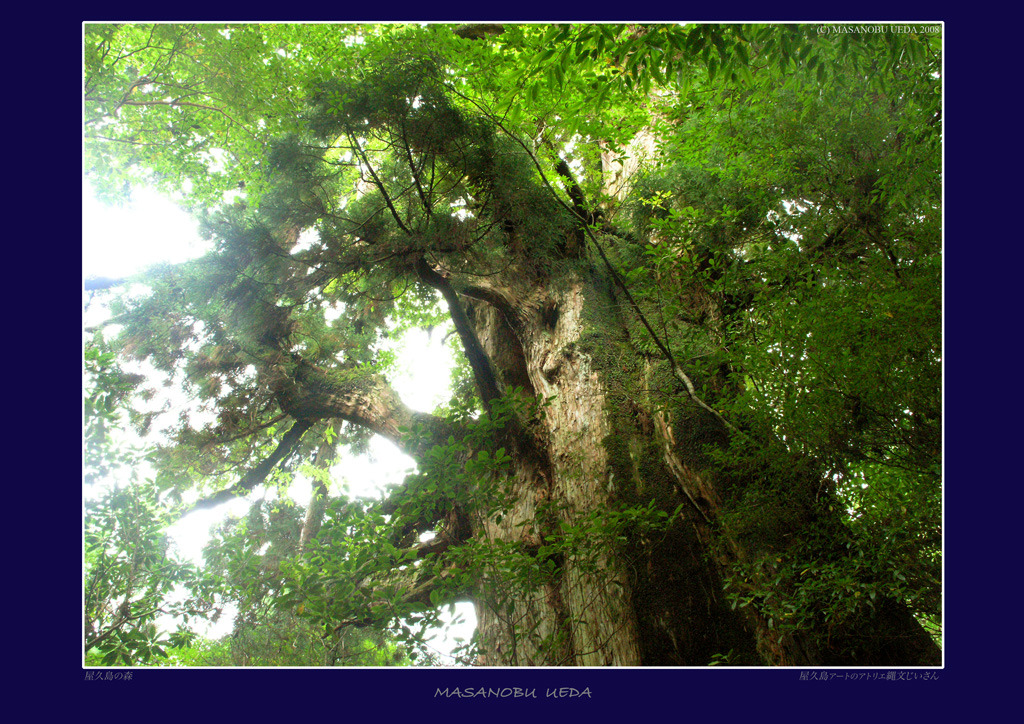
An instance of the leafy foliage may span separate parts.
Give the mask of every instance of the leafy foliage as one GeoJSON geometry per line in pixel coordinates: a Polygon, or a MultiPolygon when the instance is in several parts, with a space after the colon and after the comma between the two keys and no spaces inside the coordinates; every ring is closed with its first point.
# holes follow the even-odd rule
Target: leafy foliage
{"type": "Polygon", "coordinates": [[[191,618],[204,618],[208,611],[201,601],[183,602],[180,592],[198,583],[199,573],[191,564],[180,560],[170,548],[164,528],[173,521],[172,513],[151,481],[140,478],[141,456],[122,445],[123,424],[117,407],[118,397],[131,388],[131,377],[115,370],[113,353],[100,340],[85,349],[86,393],[84,412],[86,443],[84,459],[86,488],[85,495],[83,546],[85,621],[84,625],[86,662],[107,665],[142,665],[167,657],[167,649],[189,641],[189,631],[183,627],[168,636],[158,625],[161,616],[177,617],[186,625],[191,618]]]}
{"type": "MultiPolygon", "coordinates": [[[[207,587],[215,591],[221,608],[232,607],[236,610],[232,632],[221,644],[230,665],[257,666],[331,666],[344,665],[377,666],[410,665],[411,657],[431,656],[430,652],[412,651],[379,629],[334,628],[325,609],[326,603],[308,594],[299,599],[292,593],[293,573],[300,564],[299,542],[303,511],[294,505],[280,504],[265,506],[257,504],[243,520],[228,520],[216,530],[205,550],[205,572],[207,587]]],[[[314,549],[324,549],[331,536],[332,517],[314,549]]],[[[327,564],[315,552],[311,552],[313,562],[327,564]]],[[[345,591],[333,590],[333,596],[344,597],[345,591]]],[[[345,555],[335,549],[331,555],[345,555]]]]}
{"type": "MultiPolygon", "coordinates": [[[[704,384],[703,395],[751,436],[734,438],[732,450],[716,456],[723,469],[746,481],[728,505],[727,528],[758,532],[766,549],[763,556],[738,565],[732,583],[737,603],[757,606],[772,626],[802,627],[801,617],[833,619],[862,614],[858,600],[873,600],[884,590],[907,602],[919,616],[938,621],[941,560],[941,229],[937,59],[930,45],[872,60],[878,74],[865,84],[856,81],[865,48],[850,56],[818,43],[798,54],[828,65],[803,62],[783,73],[761,72],[739,84],[709,83],[690,92],[694,102],[667,105],[679,119],[659,137],[666,162],[648,172],[631,204],[632,219],[651,243],[620,250],[620,258],[636,264],[629,278],[666,335],[704,384]],[[796,456],[815,467],[814,478],[826,482],[811,494],[828,506],[825,515],[845,511],[851,535],[841,559],[829,552],[837,541],[803,540],[782,554],[770,550],[785,532],[789,501],[807,492],[773,487],[785,475],[763,475],[763,483],[750,484],[751,472],[789,467],[796,456]],[[771,570],[768,588],[762,582],[765,567],[771,570]]],[[[752,69],[771,51],[768,43],[749,57],[752,69]]]]}
{"type": "MultiPolygon", "coordinates": [[[[696,401],[736,434],[686,440],[717,489],[715,547],[735,609],[749,611],[773,633],[866,629],[876,601],[898,600],[922,620],[941,623],[941,80],[938,36],[909,33],[822,35],[810,25],[568,25],[455,29],[445,26],[88,25],[85,38],[86,169],[104,198],[115,200],[140,183],[160,185],[197,211],[216,251],[201,259],[144,275],[150,293],[113,301],[120,355],[152,364],[216,419],[184,413],[167,443],[148,456],[158,474],[107,497],[87,514],[87,570],[95,572],[92,620],[104,661],[149,661],[177,643],[176,661],[266,665],[401,664],[434,660],[423,634],[443,605],[470,597],[513,620],[516,605],[560,575],[569,557],[581,572],[598,573],[612,551],[627,560],[637,544],[689,523],[664,491],[649,488],[581,517],[557,500],[540,502],[519,543],[465,534],[508,523],[521,490],[515,466],[535,454],[549,401],[494,373],[468,329],[483,302],[510,317],[492,283],[520,260],[522,286],[572,271],[621,280],[624,349],[588,349],[620,396],[653,401],[648,416],[629,423],[689,430],[696,401]],[[306,514],[281,498],[221,527],[208,549],[203,578],[167,558],[161,538],[165,495],[245,493],[266,482],[286,488],[296,470],[315,479],[319,497],[306,514]],[[428,415],[405,409],[386,385],[395,360],[387,341],[411,328],[434,329],[450,320],[461,349],[451,403],[428,415]],[[339,443],[358,450],[373,433],[386,435],[417,457],[418,469],[381,502],[329,496],[330,468],[339,443]],[[188,615],[231,604],[238,609],[231,641],[159,640],[151,620],[176,582],[193,586],[188,615]],[[145,616],[114,615],[117,596],[145,616]],[[498,580],[484,598],[474,585],[498,580]]],[[[108,431],[136,394],[157,395],[152,382],[112,372],[113,355],[97,346],[85,358],[98,380],[86,400],[87,483],[135,461],[112,450],[108,431]]],[[[664,476],[657,443],[638,448],[612,434],[604,441],[614,472],[650,483],[664,476]]],[[[543,634],[551,651],[564,645],[564,630],[543,634]]],[[[743,655],[723,650],[710,663],[731,664],[743,655]]]]}

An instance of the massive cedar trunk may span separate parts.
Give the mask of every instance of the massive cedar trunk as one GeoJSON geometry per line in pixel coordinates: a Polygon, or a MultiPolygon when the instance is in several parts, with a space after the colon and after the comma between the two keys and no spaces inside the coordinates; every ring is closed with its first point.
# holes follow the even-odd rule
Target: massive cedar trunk
{"type": "MultiPolygon", "coordinates": [[[[529,549],[539,550],[546,542],[560,539],[559,523],[577,524],[589,514],[612,507],[615,487],[604,443],[611,431],[606,408],[606,385],[579,346],[583,330],[583,311],[587,302],[584,282],[573,277],[529,291],[513,301],[512,315],[477,314],[491,359],[510,361],[507,376],[522,379],[524,370],[529,392],[550,399],[536,434],[540,460],[523,459],[514,474],[516,496],[500,523],[483,520],[479,534],[489,540],[520,542],[529,549]]],[[[638,665],[643,661],[639,625],[631,598],[630,570],[624,557],[614,549],[597,549],[560,554],[555,572],[542,590],[494,597],[501,582],[490,582],[491,591],[483,591],[477,602],[484,662],[498,664],[638,665]]]]}
{"type": "MultiPolygon", "coordinates": [[[[534,436],[539,454],[521,459],[513,473],[515,497],[500,521],[482,520],[477,534],[491,541],[520,543],[528,550],[540,551],[546,543],[560,540],[560,524],[577,525],[593,513],[613,509],[618,498],[616,491],[625,481],[616,480],[605,444],[613,432],[608,409],[608,388],[602,370],[594,368],[592,356],[582,348],[586,329],[585,310],[596,302],[611,310],[611,298],[595,299],[595,286],[576,273],[520,292],[503,315],[480,309],[475,316],[480,337],[492,360],[504,360],[501,377],[523,381],[529,393],[549,400],[534,436]]],[[[540,591],[501,591],[502,581],[486,581],[477,601],[483,664],[581,665],[640,665],[643,661],[641,625],[633,599],[634,573],[622,547],[595,540],[582,542],[581,550],[560,551],[551,578],[540,591]]]]}
{"type": "MultiPolygon", "coordinates": [[[[761,504],[760,522],[738,521],[728,511],[766,471],[725,469],[707,453],[737,433],[688,393],[670,364],[650,344],[614,273],[579,243],[578,229],[568,225],[572,243],[538,263],[523,240],[510,233],[508,262],[499,274],[477,275],[430,264],[422,251],[406,271],[440,292],[449,309],[486,411],[509,399],[523,403],[492,435],[508,456],[496,490],[448,488],[442,499],[405,519],[401,501],[417,491],[400,489],[382,507],[400,523],[394,542],[439,565],[421,570],[399,566],[375,579],[386,587],[403,587],[405,604],[428,605],[471,598],[478,613],[480,665],[703,666],[720,656],[745,665],[931,665],[941,663],[938,649],[902,603],[881,600],[836,625],[824,619],[781,631],[770,607],[734,607],[728,592],[733,563],[758,563],[748,588],[781,599],[793,592],[774,577],[774,566],[807,529],[828,533],[819,560],[844,556],[845,530],[836,512],[830,514],[819,474],[796,459],[788,471],[771,471],[771,487],[782,494],[761,504]],[[415,533],[437,532],[435,540],[417,545],[415,533]],[[501,505],[483,505],[497,494],[501,505]],[[451,586],[452,571],[463,576],[451,586]]],[[[283,413],[295,421],[270,458],[252,468],[235,487],[210,500],[250,489],[293,452],[303,434],[322,420],[345,420],[387,437],[419,461],[428,475],[434,452],[469,438],[463,423],[408,409],[382,377],[372,374],[340,379],[289,350],[286,324],[261,362],[261,376],[283,413]]],[[[374,610],[342,624],[374,623],[374,610]]],[[[313,513],[302,539],[308,542],[319,520],[313,513]]]]}
{"type": "MultiPolygon", "coordinates": [[[[511,494],[500,517],[473,519],[473,538],[492,544],[508,544],[544,561],[546,545],[556,544],[550,576],[530,590],[492,570],[479,581],[473,596],[479,621],[480,665],[707,665],[715,655],[730,653],[731,662],[752,665],[939,664],[938,648],[903,606],[890,600],[842,629],[779,634],[765,616],[751,609],[740,612],[730,606],[723,583],[723,569],[735,560],[784,551],[786,539],[749,539],[722,526],[717,517],[737,480],[713,474],[705,446],[727,441],[727,429],[695,404],[671,421],[645,390],[665,386],[649,379],[665,366],[642,356],[631,342],[625,309],[610,280],[597,270],[574,267],[561,276],[502,289],[492,286],[486,296],[499,301],[500,309],[473,299],[466,304],[476,334],[503,386],[520,386],[527,396],[549,400],[534,425],[515,430],[511,494]],[[600,526],[565,547],[566,531],[613,511],[640,508],[653,502],[655,510],[680,512],[664,530],[618,529],[606,539],[600,526]]],[[[804,505],[781,512],[792,526],[786,537],[819,520],[812,482],[795,471],[791,484],[809,489],[804,505]]],[[[834,520],[836,540],[843,540],[842,524],[834,520]]],[[[760,586],[771,589],[767,570],[760,586]]]]}

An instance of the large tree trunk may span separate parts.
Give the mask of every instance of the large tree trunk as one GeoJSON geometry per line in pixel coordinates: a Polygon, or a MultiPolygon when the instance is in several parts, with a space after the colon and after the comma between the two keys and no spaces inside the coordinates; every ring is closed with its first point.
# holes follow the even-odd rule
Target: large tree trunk
{"type": "MultiPolygon", "coordinates": [[[[828,512],[827,487],[811,467],[796,459],[789,470],[728,470],[708,456],[708,447],[725,446],[736,432],[681,384],[679,371],[652,346],[606,266],[588,266],[578,235],[542,267],[528,258],[526,243],[510,225],[510,263],[499,273],[480,276],[432,266],[421,253],[411,265],[419,280],[439,290],[448,305],[486,411],[496,411],[500,401],[518,397],[525,405],[492,435],[509,454],[495,489],[449,488],[423,506],[413,485],[386,500],[383,512],[401,522],[393,542],[433,566],[397,566],[381,579],[368,578],[363,584],[404,589],[403,602],[423,607],[471,596],[477,609],[481,665],[703,666],[720,657],[744,665],[940,665],[941,653],[907,609],[898,601],[872,601],[836,620],[825,617],[779,628],[785,612],[777,602],[794,595],[792,581],[780,580],[776,567],[809,529],[825,541],[815,559],[822,565],[846,555],[847,533],[836,511],[828,512]],[[752,571],[742,583],[770,605],[734,606],[736,563],[752,571]],[[762,495],[756,522],[732,516],[736,501],[749,501],[748,489],[762,495]],[[417,546],[416,534],[433,529],[438,537],[417,546]],[[771,477],[767,495],[760,484],[771,477]]],[[[408,409],[380,375],[335,378],[310,362],[282,350],[268,354],[262,372],[282,411],[295,421],[269,459],[249,470],[237,485],[209,500],[251,489],[278,460],[286,459],[316,421],[334,418],[361,425],[396,442],[428,471],[438,449],[474,450],[464,423],[408,409]]],[[[372,625],[380,615],[372,609],[340,624],[372,625]]]]}
{"type": "MultiPolygon", "coordinates": [[[[905,608],[891,600],[860,620],[858,631],[780,635],[760,613],[732,609],[724,589],[722,567],[739,557],[762,555],[766,545],[781,545],[781,540],[750,542],[722,527],[717,518],[726,491],[717,489],[703,446],[727,440],[725,428],[697,406],[670,422],[650,394],[658,367],[633,348],[612,286],[597,274],[576,271],[503,297],[503,311],[473,300],[467,307],[477,335],[503,385],[523,387],[527,395],[549,400],[537,425],[520,427],[510,495],[502,515],[473,519],[474,539],[524,552],[550,573],[537,584],[525,585],[496,567],[481,578],[475,594],[482,665],[691,665],[708,665],[715,654],[731,654],[730,662],[749,665],[884,664],[940,664],[938,649],[905,608]],[[666,529],[614,528],[609,513],[652,503],[655,510],[681,512],[666,529]]],[[[787,513],[796,527],[813,522],[811,495],[805,509],[787,513]]]]}
{"type": "Polygon", "coordinates": [[[707,558],[701,537],[708,536],[693,511],[650,541],[610,528],[608,537],[601,536],[601,523],[590,518],[642,501],[655,500],[662,509],[671,510],[684,499],[673,490],[671,477],[661,462],[652,415],[643,409],[643,401],[626,401],[614,385],[638,360],[632,360],[610,289],[577,273],[549,283],[517,300],[511,317],[486,308],[473,316],[491,360],[503,362],[499,370],[508,381],[526,382],[527,392],[549,400],[537,436],[541,461],[525,458],[516,473],[515,496],[501,522],[482,520],[476,535],[490,541],[520,543],[527,551],[564,540],[565,529],[597,522],[590,534],[574,539],[570,549],[560,551],[551,577],[540,590],[504,590],[502,580],[483,580],[476,603],[483,664],[498,665],[679,665],[708,663],[715,652],[740,651],[754,658],[754,641],[744,628],[744,622],[726,606],[717,572],[707,558]]]}

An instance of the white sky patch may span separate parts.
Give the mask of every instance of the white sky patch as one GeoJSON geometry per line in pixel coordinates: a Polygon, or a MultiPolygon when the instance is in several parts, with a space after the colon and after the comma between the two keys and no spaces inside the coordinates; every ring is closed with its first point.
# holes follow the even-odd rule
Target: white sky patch
{"type": "Polygon", "coordinates": [[[209,249],[209,243],[199,238],[196,221],[167,198],[154,191],[142,190],[133,193],[132,202],[122,207],[109,206],[94,199],[87,189],[83,205],[83,278],[100,276],[115,278],[125,277],[160,262],[179,263],[201,255],[209,249]]]}
{"type": "Polygon", "coordinates": [[[433,410],[450,396],[448,382],[454,362],[451,351],[443,344],[443,332],[438,328],[429,333],[421,329],[409,329],[395,347],[398,371],[390,382],[407,406],[416,410],[428,412],[433,410]]]}
{"type": "Polygon", "coordinates": [[[315,228],[311,228],[300,233],[295,244],[289,253],[294,254],[309,250],[320,240],[319,233],[315,228]]]}

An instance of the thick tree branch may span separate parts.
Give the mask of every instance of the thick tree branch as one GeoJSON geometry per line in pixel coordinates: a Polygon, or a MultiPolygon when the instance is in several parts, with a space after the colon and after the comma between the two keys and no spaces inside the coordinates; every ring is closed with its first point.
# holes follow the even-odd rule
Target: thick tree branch
{"type": "MultiPolygon", "coordinates": [[[[301,530],[299,544],[300,551],[305,550],[311,540],[315,538],[321,527],[328,502],[329,488],[325,481],[321,479],[314,479],[313,484],[313,489],[301,530]]],[[[315,462],[318,468],[325,471],[329,470],[336,460],[338,447],[333,441],[325,438],[320,444],[316,452],[315,462]]]]}
{"type": "Polygon", "coordinates": [[[233,486],[201,500],[194,505],[191,510],[208,509],[247,493],[263,482],[274,468],[285,459],[290,456],[297,446],[303,434],[314,424],[314,420],[297,420],[281,440],[273,453],[250,470],[233,486]]]}
{"type": "Polygon", "coordinates": [[[367,374],[344,382],[305,361],[299,361],[294,372],[290,374],[281,364],[272,369],[269,382],[282,409],[296,419],[319,419],[338,418],[371,430],[394,443],[404,452],[418,460],[431,448],[447,440],[448,436],[462,437],[462,432],[456,424],[430,414],[409,409],[381,375],[367,374]]]}
{"type": "Polygon", "coordinates": [[[466,598],[471,592],[467,589],[458,589],[448,586],[446,571],[436,575],[422,576],[417,568],[408,567],[396,573],[395,579],[408,578],[409,581],[391,580],[386,583],[390,587],[397,585],[404,593],[396,606],[389,601],[376,601],[369,603],[366,614],[344,620],[335,625],[334,632],[348,626],[360,628],[377,625],[397,615],[405,615],[404,607],[414,604],[420,604],[432,608],[466,598]],[[443,593],[442,599],[435,604],[431,599],[431,594],[437,590],[443,593]]]}
{"type": "Polygon", "coordinates": [[[641,322],[650,335],[655,345],[670,364],[673,374],[684,386],[690,398],[702,408],[708,412],[733,433],[749,438],[746,434],[739,430],[699,397],[692,382],[676,361],[673,355],[654,330],[618,272],[607,256],[590,227],[586,216],[580,215],[577,210],[571,207],[561,198],[547,178],[540,163],[534,154],[518,136],[512,133],[496,118],[476,102],[449,86],[451,91],[469,101],[478,108],[510,138],[522,147],[537,169],[543,183],[551,192],[556,201],[575,218],[582,222],[582,228],[598,253],[616,285],[623,293],[641,322]]]}
{"type": "Polygon", "coordinates": [[[97,646],[112,635],[120,630],[124,625],[134,621],[143,619],[163,610],[159,607],[155,607],[148,610],[131,614],[120,613],[118,619],[111,624],[105,631],[85,641],[85,650],[87,651],[97,646]]]}
{"type": "Polygon", "coordinates": [[[592,223],[592,214],[587,208],[584,195],[575,178],[572,173],[568,163],[563,159],[559,158],[559,162],[556,166],[556,172],[565,180],[567,188],[567,192],[573,205],[573,208],[578,218],[587,220],[588,223],[592,223]]]}
{"type": "Polygon", "coordinates": [[[430,266],[423,256],[416,261],[416,269],[420,279],[430,286],[440,291],[446,302],[455,327],[463,344],[464,351],[472,369],[485,409],[490,410],[490,402],[501,395],[497,379],[490,361],[479,340],[455,290],[449,281],[430,266]]]}
{"type": "Polygon", "coordinates": [[[501,24],[465,24],[457,27],[453,32],[456,36],[466,39],[473,40],[481,39],[489,35],[498,35],[504,33],[504,26],[501,24]]]}

